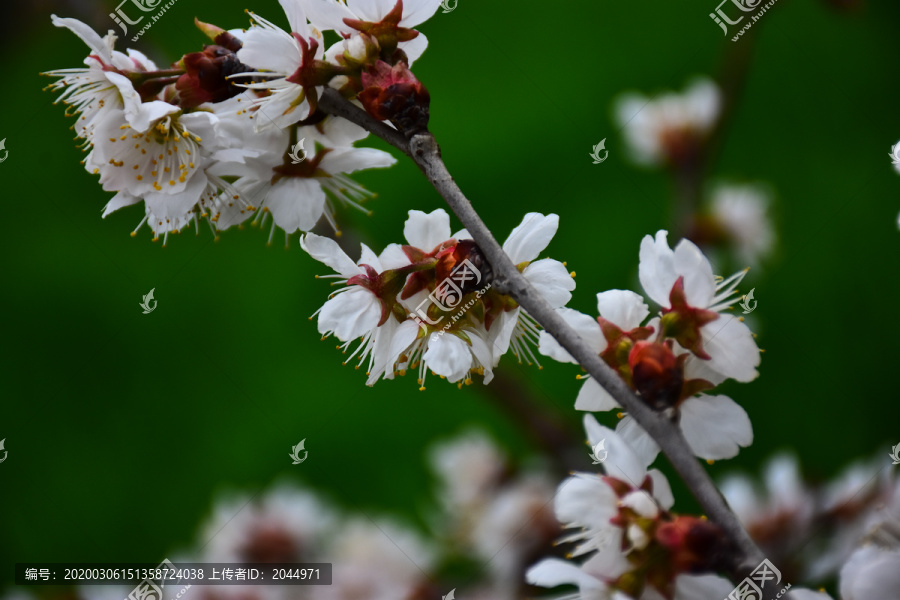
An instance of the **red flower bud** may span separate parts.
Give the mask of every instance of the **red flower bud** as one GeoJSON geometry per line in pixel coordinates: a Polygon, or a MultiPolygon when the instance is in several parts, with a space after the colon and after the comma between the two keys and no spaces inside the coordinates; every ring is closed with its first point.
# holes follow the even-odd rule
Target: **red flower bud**
{"type": "Polygon", "coordinates": [[[186,73],[180,76],[175,85],[178,95],[178,104],[183,108],[193,108],[206,102],[220,102],[237,95],[244,90],[226,78],[233,74],[249,72],[253,69],[242,64],[232,50],[223,46],[210,45],[204,47],[204,51],[186,54],[182,60],[186,73]]]}
{"type": "Polygon", "coordinates": [[[680,399],[684,381],[681,361],[674,355],[669,344],[654,342],[641,341],[636,343],[629,354],[628,361],[632,371],[632,381],[635,388],[644,400],[652,407],[657,410],[675,406],[680,399]]]}
{"type": "Polygon", "coordinates": [[[656,531],[656,540],[670,552],[671,566],[676,573],[694,573],[719,569],[729,551],[730,545],[721,528],[705,519],[689,516],[677,516],[674,521],[660,524],[656,531]]]}
{"type": "Polygon", "coordinates": [[[429,118],[430,95],[425,87],[410,71],[406,63],[402,61],[392,67],[381,59],[361,75],[363,90],[358,97],[369,114],[377,119],[390,121],[401,131],[410,137],[415,133],[426,130],[429,118]]]}

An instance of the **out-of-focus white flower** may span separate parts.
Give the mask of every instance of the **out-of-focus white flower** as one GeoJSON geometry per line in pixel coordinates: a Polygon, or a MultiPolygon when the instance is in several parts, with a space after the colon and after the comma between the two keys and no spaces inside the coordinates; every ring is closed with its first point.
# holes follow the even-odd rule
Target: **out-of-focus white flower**
{"type": "Polygon", "coordinates": [[[714,222],[724,230],[735,248],[737,258],[743,265],[756,266],[772,252],[775,239],[774,231],[768,213],[771,197],[759,187],[750,185],[723,185],[714,190],[711,203],[711,215],[714,222]]]}
{"type": "Polygon", "coordinates": [[[490,500],[484,511],[480,514],[474,528],[474,547],[479,557],[486,561],[495,581],[499,587],[498,595],[513,597],[520,586],[519,579],[528,557],[543,547],[558,534],[559,530],[551,505],[555,489],[546,476],[532,475],[523,477],[499,490],[490,500]]]}
{"type": "Polygon", "coordinates": [[[280,486],[266,493],[261,499],[254,501],[244,497],[236,497],[216,504],[211,517],[201,530],[200,538],[209,542],[203,550],[203,560],[207,562],[302,562],[309,557],[310,550],[323,544],[326,538],[332,532],[336,523],[335,516],[325,503],[312,493],[287,486],[280,486]]]}
{"type": "Polygon", "coordinates": [[[694,159],[700,145],[707,137],[718,119],[721,108],[721,94],[715,83],[708,79],[697,79],[681,94],[669,93],[657,98],[651,98],[635,93],[624,94],[616,103],[615,112],[617,120],[624,129],[624,134],[635,161],[647,165],[657,165],[663,163],[678,165],[688,163],[694,159]]]}
{"type": "Polygon", "coordinates": [[[102,38],[88,26],[79,20],[51,15],[54,26],[67,28],[80,38],[90,48],[91,53],[84,61],[86,68],[65,69],[50,71],[45,74],[61,78],[47,88],[53,90],[65,90],[57,100],[65,102],[73,113],[81,115],[75,129],[79,137],[90,140],[95,129],[109,120],[119,120],[119,114],[124,118],[130,128],[139,133],[145,132],[153,122],[178,111],[178,108],[155,98],[143,100],[135,89],[129,74],[158,70],[155,64],[139,51],[128,50],[128,56],[113,49],[117,38],[112,31],[102,38]]]}
{"type": "Polygon", "coordinates": [[[336,532],[332,531],[329,555],[333,564],[333,585],[310,586],[309,598],[313,600],[351,600],[359,598],[370,600],[394,600],[413,597],[414,591],[425,583],[427,575],[433,567],[435,551],[414,531],[390,522],[375,522],[361,518],[353,518],[341,524],[336,532]]]}
{"type": "Polygon", "coordinates": [[[896,543],[900,548],[900,483],[888,474],[881,473],[881,460],[859,460],[842,471],[837,477],[818,491],[816,507],[818,520],[831,525],[824,540],[806,560],[806,580],[819,581],[835,576],[866,535],[886,543],[896,543]],[[887,539],[882,539],[883,532],[887,532],[887,539]]]}
{"type": "Polygon", "coordinates": [[[547,547],[560,531],[552,510],[553,486],[543,471],[532,469],[517,473],[508,464],[502,452],[488,436],[477,430],[471,430],[435,447],[429,453],[432,469],[438,477],[437,497],[444,511],[436,520],[436,528],[456,551],[462,554],[473,554],[483,561],[490,574],[485,588],[479,591],[465,590],[465,597],[478,597],[480,593],[497,600],[514,600],[520,597],[521,578],[526,562],[535,552],[547,547]]]}
{"type": "Polygon", "coordinates": [[[473,430],[444,443],[434,446],[429,453],[429,462],[439,481],[438,498],[448,512],[464,515],[474,510],[485,498],[493,486],[497,484],[507,467],[506,459],[495,443],[481,431],[473,430]]]}
{"type": "Polygon", "coordinates": [[[900,584],[900,549],[887,549],[870,545],[858,549],[844,565],[840,572],[840,592],[842,600],[896,600],[900,584]]]}
{"type": "Polygon", "coordinates": [[[243,35],[243,47],[236,53],[239,61],[256,69],[254,73],[242,73],[240,77],[266,77],[266,81],[242,84],[251,89],[268,90],[272,93],[257,100],[256,127],[258,131],[273,127],[284,128],[310,116],[318,97],[318,88],[325,84],[310,80],[309,73],[324,55],[323,36],[317,29],[310,27],[300,2],[296,0],[279,0],[288,18],[290,33],[258,15],[250,13],[255,24],[243,35]]]}
{"type": "Polygon", "coordinates": [[[796,558],[798,551],[808,543],[808,533],[815,517],[816,499],[812,492],[802,481],[796,456],[781,453],[768,461],[763,470],[762,489],[758,489],[751,479],[743,475],[730,475],[723,480],[719,488],[731,507],[751,536],[775,564],[783,564],[796,558]]]}
{"type": "Polygon", "coordinates": [[[660,230],[655,237],[647,236],[641,242],[639,273],[641,284],[648,296],[664,309],[660,325],[663,335],[670,335],[683,347],[704,360],[702,367],[741,382],[751,381],[759,375],[756,369],[760,362],[760,353],[752,334],[742,319],[723,313],[739,299],[735,289],[747,271],[741,271],[723,280],[714,276],[710,263],[697,246],[688,240],[681,240],[672,251],[668,244],[666,231],[660,230]]]}

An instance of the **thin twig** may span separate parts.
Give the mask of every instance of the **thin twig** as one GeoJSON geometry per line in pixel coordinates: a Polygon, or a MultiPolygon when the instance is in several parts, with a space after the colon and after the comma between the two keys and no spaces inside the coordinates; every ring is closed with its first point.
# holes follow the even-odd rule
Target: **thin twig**
{"type": "MultiPolygon", "coordinates": [[[[675,413],[664,414],[655,412],[639,399],[624,382],[586,343],[530,284],[513,264],[456,183],[443,162],[438,144],[429,132],[415,134],[409,141],[396,130],[376,120],[331,89],[326,89],[318,105],[325,112],[343,117],[374,133],[412,158],[461,221],[486,257],[494,272],[493,286],[499,291],[510,296],[568,352],[636,421],[657,443],[710,519],[722,528],[739,553],[731,563],[730,574],[733,579],[742,579],[762,561],[764,556],[744,529],[705,470],[694,456],[676,421],[675,413]]],[[[773,592],[779,591],[770,583],[765,590],[773,592]]]]}

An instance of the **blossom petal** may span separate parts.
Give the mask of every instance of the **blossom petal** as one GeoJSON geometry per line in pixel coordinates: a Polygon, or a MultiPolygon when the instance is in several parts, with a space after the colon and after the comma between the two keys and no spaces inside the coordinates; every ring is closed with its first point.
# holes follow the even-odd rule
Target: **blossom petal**
{"type": "MultiPolygon", "coordinates": [[[[831,596],[825,592],[814,591],[801,588],[791,588],[790,593],[792,600],[832,600],[831,596]]],[[[867,595],[864,597],[868,600],[879,600],[886,599],[886,596],[882,596],[881,599],[876,595],[867,595]]],[[[853,600],[853,596],[843,596],[844,600],[853,600]]],[[[897,587],[900,583],[894,583],[892,589],[897,589],[897,587]]]]}
{"type": "Polygon", "coordinates": [[[667,241],[667,234],[666,230],[659,230],[654,238],[648,235],[643,238],[640,246],[639,259],[639,278],[642,286],[647,295],[657,304],[664,307],[669,307],[669,296],[677,277],[675,269],[675,262],[674,253],[670,248],[667,241]]]}
{"type": "Polygon", "coordinates": [[[411,69],[414,62],[419,59],[427,48],[428,44],[428,40],[426,36],[419,31],[419,35],[407,42],[402,42],[398,44],[398,48],[406,53],[408,60],[408,65],[411,69]]]}
{"type": "Polygon", "coordinates": [[[124,191],[120,191],[107,203],[103,210],[102,218],[106,217],[111,213],[121,208],[135,204],[141,201],[141,197],[134,196],[124,191]]]}
{"type": "Polygon", "coordinates": [[[578,526],[593,530],[599,530],[613,526],[609,521],[618,514],[617,497],[612,488],[600,477],[586,474],[576,474],[563,481],[554,500],[554,509],[557,519],[566,527],[578,526]]]}
{"type": "Polygon", "coordinates": [[[900,586],[900,551],[883,549],[873,546],[866,546],[855,551],[844,565],[840,573],[840,595],[843,600],[891,600],[896,598],[896,593],[900,586]]]}
{"type": "Polygon", "coordinates": [[[396,163],[397,159],[387,152],[371,148],[344,148],[334,150],[325,155],[320,164],[320,168],[329,174],[350,173],[363,169],[390,167],[396,163]]]}
{"type": "Polygon", "coordinates": [[[91,27],[79,20],[72,18],[59,18],[54,13],[51,17],[52,23],[57,27],[67,28],[77,36],[107,65],[111,65],[112,61],[112,53],[111,49],[107,44],[91,27]]]}
{"type": "Polygon", "coordinates": [[[401,21],[402,26],[410,28],[414,28],[432,17],[440,6],[443,0],[407,0],[404,7],[404,11],[401,21]]]}
{"type": "Polygon", "coordinates": [[[181,191],[172,194],[160,193],[144,193],[144,200],[148,209],[156,217],[163,220],[168,219],[173,220],[183,218],[199,201],[208,184],[208,180],[204,173],[195,173],[187,182],[181,191]]]}
{"type": "Polygon", "coordinates": [[[378,257],[384,269],[387,270],[397,269],[409,265],[410,261],[406,254],[402,250],[401,246],[397,244],[389,244],[378,257]]]}
{"type": "Polygon", "coordinates": [[[393,379],[393,369],[401,354],[407,351],[419,334],[420,328],[413,320],[407,320],[397,326],[395,318],[390,317],[386,323],[377,329],[373,351],[373,362],[366,385],[371,386],[383,375],[388,379],[393,379]]]}
{"type": "Polygon", "coordinates": [[[360,265],[366,264],[380,273],[384,270],[381,262],[378,256],[365,244],[361,244],[361,254],[360,259],[356,262],[360,265]]]}
{"type": "Polygon", "coordinates": [[[427,214],[417,210],[410,210],[408,218],[404,226],[404,236],[409,245],[427,252],[431,251],[440,244],[450,239],[451,233],[449,215],[441,208],[427,214]]]}
{"type": "Polygon", "coordinates": [[[573,563],[557,558],[545,559],[529,568],[526,574],[526,581],[533,585],[550,588],[567,584],[577,585],[584,590],[599,590],[606,591],[607,587],[603,582],[587,574],[573,563]]]}
{"type": "Polygon", "coordinates": [[[553,259],[543,259],[531,263],[523,271],[523,275],[548,302],[552,307],[557,308],[564,306],[571,300],[572,292],[576,286],[574,279],[562,263],[553,259]]]}
{"type": "Polygon", "coordinates": [[[324,30],[332,30],[349,33],[353,30],[343,22],[344,18],[356,19],[358,17],[341,2],[333,0],[298,0],[298,2],[303,8],[310,21],[317,29],[324,30]]]}
{"type": "Polygon", "coordinates": [[[350,147],[356,142],[366,138],[370,133],[362,127],[346,119],[332,116],[325,119],[321,124],[324,140],[324,145],[331,148],[350,147]]]}
{"type": "MultiPolygon", "coordinates": [[[[607,547],[608,550],[595,553],[591,558],[582,565],[583,570],[596,577],[606,580],[612,580],[616,579],[633,568],[626,557],[627,556],[616,547],[607,547]]],[[[611,600],[620,600],[620,596],[616,595],[611,600]]],[[[628,597],[623,595],[623,599],[628,597]]]]}
{"type": "Polygon", "coordinates": [[[670,510],[674,503],[674,496],[669,483],[665,475],[660,471],[656,469],[652,469],[647,472],[653,482],[653,496],[659,504],[664,510],[670,510]]]}
{"type": "Polygon", "coordinates": [[[686,399],[681,406],[681,425],[685,438],[696,456],[709,460],[717,460],[731,458],[737,455],[740,448],[749,446],[753,440],[753,434],[751,422],[745,410],[727,396],[704,396],[686,399]]]}
{"type": "Polygon", "coordinates": [[[304,38],[309,37],[310,33],[306,15],[300,2],[296,0],[279,0],[279,3],[287,16],[291,31],[299,34],[304,38]]]}
{"type": "Polygon", "coordinates": [[[264,27],[254,26],[249,29],[245,35],[242,48],[237,52],[238,61],[246,65],[251,65],[254,69],[268,71],[285,76],[290,76],[301,66],[302,56],[296,40],[285,32],[264,27]]]}
{"type": "Polygon", "coordinates": [[[545,215],[538,213],[527,213],[523,219],[522,223],[514,229],[503,245],[503,250],[507,253],[514,264],[518,264],[534,260],[547,246],[557,232],[559,221],[559,217],[555,214],[545,215]]]}
{"type": "Polygon", "coordinates": [[[494,358],[490,348],[482,337],[474,331],[466,330],[471,342],[470,351],[478,361],[484,369],[483,384],[487,385],[493,378],[493,373],[492,369],[494,365],[494,358]]]}
{"type": "MultiPolygon", "coordinates": [[[[562,319],[576,331],[589,346],[594,353],[599,354],[606,348],[606,342],[599,325],[595,319],[574,309],[566,308],[560,308],[556,311],[562,319]]],[[[539,352],[544,355],[560,362],[579,364],[547,331],[541,331],[539,335],[539,352]]]]}
{"type": "Polygon", "coordinates": [[[468,345],[465,341],[453,334],[439,335],[433,333],[423,357],[427,367],[438,375],[446,377],[451,383],[455,383],[464,377],[472,367],[472,357],[468,345]]]}
{"type": "Polygon", "coordinates": [[[265,201],[265,205],[269,210],[276,224],[290,234],[298,230],[307,231],[314,227],[324,212],[326,197],[324,192],[316,181],[304,178],[290,177],[281,180],[271,188],[265,201]]]}
{"type": "Polygon", "coordinates": [[[710,574],[702,575],[688,575],[684,574],[677,577],[675,583],[675,600],[695,600],[703,598],[727,598],[734,588],[734,584],[724,577],[710,574]]]}
{"type": "Polygon", "coordinates": [[[597,294],[597,305],[599,315],[616,325],[624,331],[629,331],[640,326],[649,314],[649,309],[642,296],[632,291],[626,290],[613,289],[597,294]]]}
{"type": "Polygon", "coordinates": [[[347,5],[351,12],[360,19],[365,21],[376,22],[380,21],[390,10],[397,3],[392,0],[347,0],[347,5]]]}
{"type": "Polygon", "coordinates": [[[659,447],[653,439],[630,415],[626,415],[619,423],[616,428],[616,431],[641,458],[642,461],[647,465],[651,464],[656,458],[660,451],[659,447]]]}
{"type": "Polygon", "coordinates": [[[711,265],[700,249],[690,240],[682,239],[677,245],[674,251],[674,264],[676,276],[684,276],[685,296],[689,304],[696,307],[706,308],[711,304],[716,292],[716,284],[711,265]]]}
{"type": "Polygon", "coordinates": [[[156,100],[144,103],[128,78],[118,73],[108,71],[105,75],[108,80],[116,86],[124,102],[124,111],[127,122],[138,133],[146,132],[152,123],[168,115],[180,112],[180,108],[165,102],[156,100]]]}
{"type": "Polygon", "coordinates": [[[311,257],[331,268],[344,277],[349,278],[364,272],[340,247],[335,240],[310,233],[300,237],[300,245],[311,257]]]}
{"type": "Polygon", "coordinates": [[[598,383],[592,378],[587,378],[578,393],[574,407],[576,410],[594,412],[603,412],[619,408],[619,405],[613,397],[598,383]]]}
{"type": "Polygon", "coordinates": [[[637,454],[624,437],[620,436],[617,432],[599,424],[592,414],[585,414],[583,421],[589,439],[589,443],[593,447],[605,439],[605,448],[608,452],[607,459],[603,464],[608,475],[630,484],[636,487],[640,487],[647,473],[646,468],[648,464],[642,457],[637,454]]]}
{"type": "Polygon", "coordinates": [[[750,382],[758,376],[758,372],[756,368],[760,363],[760,352],[752,333],[747,325],[740,318],[730,314],[720,314],[719,318],[701,328],[704,349],[710,357],[707,367],[727,377],[742,382],[750,382]]]}
{"type": "Polygon", "coordinates": [[[380,303],[375,295],[367,289],[357,286],[351,286],[338,293],[328,300],[322,307],[318,317],[318,332],[324,335],[331,333],[340,340],[345,342],[355,339],[376,328],[381,318],[382,311],[380,303]]]}

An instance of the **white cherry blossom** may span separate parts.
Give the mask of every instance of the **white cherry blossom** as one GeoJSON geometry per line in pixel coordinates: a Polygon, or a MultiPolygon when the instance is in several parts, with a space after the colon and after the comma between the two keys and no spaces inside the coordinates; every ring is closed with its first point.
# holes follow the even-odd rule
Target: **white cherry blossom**
{"type": "MultiPolygon", "coordinates": [[[[345,2],[341,0],[298,0],[313,26],[321,30],[333,30],[345,37],[347,43],[341,42],[329,49],[329,56],[347,49],[352,55],[361,56],[362,52],[358,38],[359,31],[348,25],[344,19],[374,23],[380,22],[397,7],[397,0],[349,0],[345,2]]],[[[440,6],[443,0],[402,0],[402,13],[397,27],[413,29],[432,17],[440,6]]],[[[409,67],[420,57],[427,47],[427,38],[420,32],[413,40],[399,42],[398,47],[407,55],[409,67]]]]}
{"type": "Polygon", "coordinates": [[[312,105],[309,90],[292,78],[301,68],[310,66],[313,60],[322,59],[324,55],[323,36],[317,29],[310,27],[299,0],[279,0],[287,16],[291,31],[286,31],[259,15],[250,12],[255,24],[243,35],[243,46],[237,53],[238,60],[258,71],[249,73],[242,73],[236,81],[244,81],[248,76],[266,77],[265,81],[254,83],[242,83],[246,88],[271,91],[269,95],[257,100],[256,129],[260,131],[273,127],[284,128],[310,116],[312,105]]]}
{"type": "Polygon", "coordinates": [[[84,61],[86,67],[50,71],[45,74],[61,78],[47,87],[53,91],[64,90],[57,100],[66,103],[73,114],[81,114],[75,129],[79,137],[90,140],[95,129],[103,125],[109,120],[118,120],[120,113],[132,129],[140,134],[148,130],[151,124],[164,116],[177,112],[178,108],[155,98],[144,103],[127,74],[158,70],[156,65],[140,52],[128,49],[128,56],[113,49],[117,36],[111,31],[102,38],[86,24],[76,19],[50,16],[55,26],[69,29],[90,47],[91,53],[84,61]]]}
{"type": "Polygon", "coordinates": [[[710,311],[710,322],[682,321],[683,327],[699,327],[699,346],[689,349],[697,355],[699,347],[709,356],[705,367],[726,377],[742,382],[753,381],[758,375],[756,368],[760,362],[760,353],[752,333],[742,319],[723,312],[737,301],[736,288],[747,271],[741,271],[724,280],[715,278],[710,263],[697,246],[688,240],[682,239],[673,250],[668,245],[666,231],[660,230],[655,237],[647,236],[641,242],[639,273],[641,284],[648,296],[668,313],[664,316],[662,326],[669,317],[676,314],[678,307],[673,307],[671,303],[677,282],[681,282],[686,311],[695,310],[710,311]]]}

